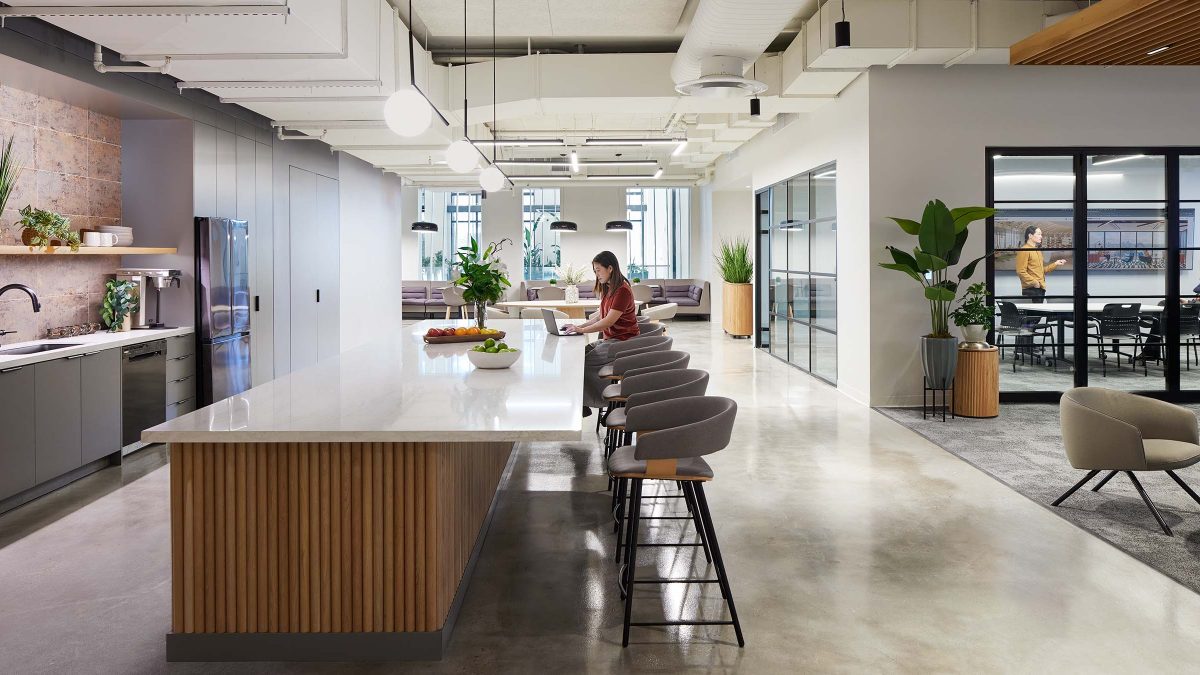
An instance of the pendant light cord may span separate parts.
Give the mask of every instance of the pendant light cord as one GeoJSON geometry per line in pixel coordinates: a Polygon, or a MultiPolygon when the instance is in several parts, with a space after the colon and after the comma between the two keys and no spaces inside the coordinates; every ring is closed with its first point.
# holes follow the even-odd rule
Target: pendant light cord
{"type": "Polygon", "coordinates": [[[468,28],[467,18],[468,4],[468,0],[464,0],[463,5],[464,28],[463,43],[463,100],[464,104],[463,119],[464,124],[463,133],[463,137],[469,141],[468,110],[467,66],[467,58],[468,48],[467,44],[468,28]]]}
{"type": "MultiPolygon", "coordinates": [[[[496,0],[493,0],[492,4],[493,34],[493,138],[498,140],[499,136],[498,125],[497,102],[497,44],[496,37],[497,33],[496,28],[496,0]]],[[[493,145],[492,160],[494,165],[496,160],[497,146],[494,142],[493,145]]]]}
{"type": "Polygon", "coordinates": [[[845,0],[841,0],[842,17],[842,21],[845,22],[846,21],[845,6],[845,0]]]}

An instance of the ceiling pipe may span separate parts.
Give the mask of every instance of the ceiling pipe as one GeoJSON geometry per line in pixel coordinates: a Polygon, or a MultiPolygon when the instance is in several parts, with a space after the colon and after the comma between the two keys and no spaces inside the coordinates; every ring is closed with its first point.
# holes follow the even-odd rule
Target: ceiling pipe
{"type": "Polygon", "coordinates": [[[94,43],[94,50],[93,65],[96,71],[100,73],[151,73],[168,74],[171,63],[171,57],[168,56],[164,58],[164,63],[160,66],[106,66],[103,61],[103,46],[99,43],[94,43]]]}
{"type": "Polygon", "coordinates": [[[254,3],[245,2],[220,5],[138,5],[62,6],[32,5],[12,7],[0,7],[0,18],[45,18],[68,17],[155,17],[170,16],[181,17],[204,16],[282,16],[286,20],[291,11],[287,5],[254,3]]]}

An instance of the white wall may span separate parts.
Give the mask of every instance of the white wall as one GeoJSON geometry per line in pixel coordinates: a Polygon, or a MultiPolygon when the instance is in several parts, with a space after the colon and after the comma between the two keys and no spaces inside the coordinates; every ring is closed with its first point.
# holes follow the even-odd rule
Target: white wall
{"type": "Polygon", "coordinates": [[[399,289],[402,279],[402,233],[407,225],[403,222],[400,177],[384,174],[362,160],[343,153],[338,153],[341,225],[340,268],[341,283],[340,348],[344,351],[363,344],[380,335],[395,335],[401,330],[402,322],[399,289]]]}
{"type": "MultiPolygon", "coordinates": [[[[872,405],[916,405],[920,399],[921,368],[916,340],[929,330],[929,319],[914,282],[872,264],[883,259],[883,245],[912,246],[912,238],[903,234],[886,216],[918,217],[926,200],[937,197],[952,206],[984,203],[986,146],[1160,146],[1200,144],[1200,133],[1190,112],[1200,107],[1195,68],[1125,68],[958,66],[952,68],[905,66],[870,71],[870,309],[875,322],[871,335],[870,362],[876,365],[870,383],[872,405]]],[[[984,252],[983,226],[976,224],[963,256],[976,257],[984,252]]],[[[839,209],[842,204],[841,169],[839,165],[839,209]]]]}
{"type": "MultiPolygon", "coordinates": [[[[870,268],[875,260],[868,239],[870,216],[868,195],[871,189],[869,115],[871,105],[867,76],[862,76],[843,91],[836,101],[808,114],[788,117],[760,134],[719,163],[712,184],[706,188],[711,198],[710,222],[701,224],[700,232],[709,236],[710,252],[722,236],[744,236],[753,239],[756,235],[752,193],[757,190],[833,161],[837,162],[838,255],[838,389],[864,404],[871,400],[871,374],[870,339],[873,323],[866,299],[870,297],[870,268]]],[[[714,301],[720,298],[720,284],[713,271],[714,301]]]]}
{"type": "Polygon", "coordinates": [[[561,233],[560,238],[563,266],[570,264],[587,270],[588,280],[592,279],[591,272],[591,261],[600,251],[609,250],[615,254],[623,270],[628,269],[628,235],[623,232],[608,232],[605,228],[607,221],[622,220],[626,217],[625,192],[628,186],[620,185],[574,186],[561,188],[562,219],[578,223],[578,231],[573,233],[561,233]]]}
{"type": "Polygon", "coordinates": [[[518,294],[523,271],[522,226],[522,199],[520,189],[511,189],[506,191],[491,193],[482,201],[482,237],[484,243],[499,242],[507,237],[512,243],[505,242],[500,253],[500,260],[507,265],[511,285],[505,297],[515,299],[518,294]]]}

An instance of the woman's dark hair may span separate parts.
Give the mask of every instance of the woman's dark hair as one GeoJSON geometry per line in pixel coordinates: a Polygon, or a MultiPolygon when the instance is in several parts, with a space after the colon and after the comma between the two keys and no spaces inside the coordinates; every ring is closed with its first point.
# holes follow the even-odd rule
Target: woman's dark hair
{"type": "Polygon", "coordinates": [[[593,258],[592,263],[597,263],[605,267],[610,267],[612,270],[607,283],[600,283],[598,278],[594,287],[594,292],[599,296],[604,297],[617,290],[626,284],[626,280],[621,271],[619,263],[615,255],[610,251],[605,250],[599,253],[593,258]]]}
{"type": "Polygon", "coordinates": [[[1029,242],[1029,240],[1038,229],[1040,229],[1039,226],[1034,225],[1030,225],[1025,228],[1024,233],[1024,239],[1022,245],[1029,242]]]}

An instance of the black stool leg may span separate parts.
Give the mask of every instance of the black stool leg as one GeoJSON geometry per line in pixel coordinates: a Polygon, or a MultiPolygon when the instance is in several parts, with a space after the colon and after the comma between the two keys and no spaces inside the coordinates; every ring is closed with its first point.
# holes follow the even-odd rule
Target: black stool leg
{"type": "Polygon", "coordinates": [[[1162,517],[1160,513],[1132,471],[1125,472],[1133,484],[1164,532],[1169,536],[1173,536],[1173,533],[1162,517]]]}
{"type": "Polygon", "coordinates": [[[707,562],[711,563],[712,559],[705,528],[699,514],[699,510],[694,507],[695,496],[691,481],[678,481],[679,485],[683,491],[686,504],[700,538],[705,557],[707,562]]]}
{"type": "MultiPolygon", "coordinates": [[[[719,583],[728,606],[739,646],[744,647],[745,643],[720,550],[714,528],[712,524],[711,515],[704,492],[702,483],[693,481],[692,486],[707,534],[707,539],[717,571],[719,583]]],[[[629,607],[627,602],[626,623],[628,627],[629,607]]]]}
{"type": "Polygon", "coordinates": [[[1113,470],[1090,490],[1094,492],[1099,492],[1102,487],[1112,478],[1120,472],[1113,470]]]}
{"type": "Polygon", "coordinates": [[[632,479],[630,513],[631,520],[626,547],[626,567],[624,571],[625,579],[624,589],[625,593],[624,598],[625,602],[622,647],[628,647],[629,639],[637,561],[637,545],[642,479],[632,479]]]}
{"type": "Polygon", "coordinates": [[[1099,472],[1099,470],[1091,470],[1088,474],[1065,493],[1053,502],[1052,501],[1052,506],[1057,506],[1064,501],[1085,484],[1095,477],[1099,472]]]}
{"type": "Polygon", "coordinates": [[[1192,499],[1198,503],[1200,503],[1200,496],[1181,479],[1177,475],[1174,471],[1170,470],[1165,471],[1192,499]]]}

